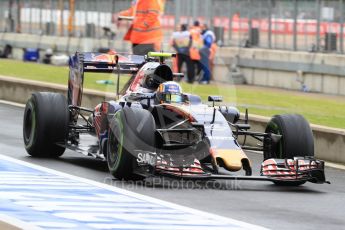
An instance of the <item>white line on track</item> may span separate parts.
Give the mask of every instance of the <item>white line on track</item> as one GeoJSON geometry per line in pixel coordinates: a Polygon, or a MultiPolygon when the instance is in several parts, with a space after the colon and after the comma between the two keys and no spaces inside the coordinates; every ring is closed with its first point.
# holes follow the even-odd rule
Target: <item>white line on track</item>
{"type": "MultiPolygon", "coordinates": [[[[65,173],[34,164],[19,160],[13,158],[8,156],[0,155],[0,159],[28,167],[48,173],[56,175],[80,182],[100,188],[101,188],[128,196],[143,200],[151,203],[181,211],[209,219],[210,218],[214,219],[221,222],[234,224],[241,228],[246,229],[267,229],[262,227],[233,219],[224,217],[218,215],[205,212],[190,208],[179,205],[147,196],[136,193],[123,189],[112,186],[94,181],[65,173]]],[[[8,223],[16,226],[17,222],[13,222],[9,218],[8,223]]]]}
{"type": "Polygon", "coordinates": [[[331,162],[327,162],[326,160],[325,165],[327,167],[329,167],[338,169],[345,170],[345,165],[340,164],[331,162]]]}
{"type": "Polygon", "coordinates": [[[3,104],[9,105],[17,107],[25,108],[25,104],[24,104],[13,102],[2,100],[0,100],[0,103],[3,104]]]}

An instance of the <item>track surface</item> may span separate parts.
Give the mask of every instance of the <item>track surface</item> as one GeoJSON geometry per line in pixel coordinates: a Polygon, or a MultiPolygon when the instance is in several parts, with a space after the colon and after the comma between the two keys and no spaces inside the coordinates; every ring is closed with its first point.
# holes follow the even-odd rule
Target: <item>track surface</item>
{"type": "MultiPolygon", "coordinates": [[[[68,151],[59,159],[40,159],[29,157],[24,150],[22,138],[22,130],[23,108],[0,104],[0,154],[7,155],[14,158],[50,168],[74,175],[109,184],[135,192],[197,209],[274,229],[317,229],[345,229],[345,220],[344,216],[345,206],[345,171],[326,167],[326,177],[332,184],[317,185],[309,183],[296,188],[290,187],[277,187],[268,182],[258,182],[252,181],[240,182],[218,181],[212,184],[201,184],[181,183],[177,181],[152,181],[144,185],[112,180],[108,173],[105,162],[92,159],[73,152],[68,151]]],[[[254,175],[258,175],[262,155],[254,153],[248,153],[254,166],[254,175]]]]}

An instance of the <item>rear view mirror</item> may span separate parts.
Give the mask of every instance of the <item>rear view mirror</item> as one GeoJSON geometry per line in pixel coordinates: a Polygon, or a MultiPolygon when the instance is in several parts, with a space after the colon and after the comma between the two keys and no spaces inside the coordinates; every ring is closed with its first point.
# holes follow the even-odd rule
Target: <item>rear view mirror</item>
{"type": "Polygon", "coordinates": [[[208,96],[208,101],[211,102],[222,102],[223,100],[222,96],[217,96],[213,95],[215,96],[208,96]]]}
{"type": "Polygon", "coordinates": [[[173,73],[173,77],[183,78],[184,77],[184,73],[173,73]]]}

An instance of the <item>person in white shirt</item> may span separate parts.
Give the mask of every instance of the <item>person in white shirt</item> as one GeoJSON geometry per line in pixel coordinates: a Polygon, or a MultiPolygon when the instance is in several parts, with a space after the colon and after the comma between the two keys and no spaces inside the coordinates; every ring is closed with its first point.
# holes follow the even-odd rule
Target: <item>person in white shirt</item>
{"type": "Polygon", "coordinates": [[[172,34],[172,45],[176,51],[177,55],[177,62],[178,72],[181,72],[181,70],[183,63],[186,63],[187,69],[187,81],[191,84],[194,80],[194,71],[193,64],[190,58],[190,54],[189,51],[192,44],[192,40],[190,32],[189,32],[186,24],[182,24],[180,30],[181,31],[177,31],[172,34]]]}

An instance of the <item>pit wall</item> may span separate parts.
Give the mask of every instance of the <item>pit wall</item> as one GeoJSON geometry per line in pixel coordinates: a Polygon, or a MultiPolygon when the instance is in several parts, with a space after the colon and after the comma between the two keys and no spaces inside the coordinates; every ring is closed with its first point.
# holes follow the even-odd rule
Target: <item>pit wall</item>
{"type": "Polygon", "coordinates": [[[345,95],[345,55],[303,52],[297,52],[281,50],[258,49],[252,48],[225,47],[218,50],[214,78],[226,82],[234,82],[234,73],[241,72],[247,84],[253,85],[273,87],[295,90],[302,90],[303,83],[308,91],[338,95],[345,95]]]}
{"type": "MultiPolygon", "coordinates": [[[[331,128],[313,125],[312,124],[313,135],[314,133],[315,149],[315,154],[317,158],[336,163],[345,164],[345,130],[331,128]]],[[[0,76],[0,100],[6,100],[25,104],[27,100],[33,92],[39,91],[50,92],[58,92],[66,95],[67,86],[58,85],[26,80],[15,78],[0,76]]],[[[97,104],[106,99],[115,98],[115,94],[106,94],[102,92],[84,89],[83,96],[83,102],[82,106],[89,108],[94,108],[97,104]]],[[[270,118],[250,114],[249,119],[253,131],[258,131],[263,132],[269,119],[270,118]]],[[[256,146],[258,142],[249,139],[248,144],[256,146]]]]}

